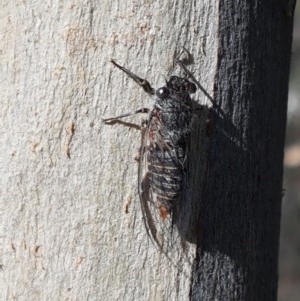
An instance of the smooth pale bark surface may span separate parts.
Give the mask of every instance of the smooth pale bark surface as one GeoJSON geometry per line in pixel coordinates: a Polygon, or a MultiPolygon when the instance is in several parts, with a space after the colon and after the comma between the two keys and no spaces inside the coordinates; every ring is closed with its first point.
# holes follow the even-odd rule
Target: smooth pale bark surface
{"type": "MultiPolygon", "coordinates": [[[[184,1],[37,1],[2,1],[0,16],[1,44],[0,172],[0,236],[1,240],[0,261],[0,300],[188,300],[191,283],[191,269],[195,246],[191,243],[185,256],[175,250],[171,261],[161,254],[149,243],[141,217],[137,193],[137,166],[132,157],[139,147],[140,135],[138,130],[120,125],[108,126],[101,123],[101,118],[132,111],[153,103],[137,85],[109,63],[111,58],[147,79],[156,87],[164,85],[164,77],[172,73],[173,56],[175,49],[184,46],[193,54],[195,62],[190,68],[208,93],[212,93],[217,61],[218,4],[213,1],[195,1],[188,4],[184,1]]],[[[208,100],[199,92],[194,98],[203,103],[208,100]]],[[[133,117],[131,122],[139,124],[139,117],[133,117]]]]}

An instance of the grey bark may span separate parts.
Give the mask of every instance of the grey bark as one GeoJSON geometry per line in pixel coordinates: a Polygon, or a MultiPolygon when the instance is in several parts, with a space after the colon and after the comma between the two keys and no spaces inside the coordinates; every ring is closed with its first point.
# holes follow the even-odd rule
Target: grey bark
{"type": "MultiPolygon", "coordinates": [[[[152,105],[153,101],[133,82],[108,62],[113,59],[149,80],[156,88],[164,84],[164,76],[168,77],[173,71],[172,67],[174,50],[184,46],[193,53],[195,64],[190,68],[209,93],[212,92],[215,69],[217,20],[217,8],[208,1],[186,5],[185,1],[58,1],[2,1],[0,22],[1,34],[1,109],[0,162],[1,166],[0,209],[1,248],[0,253],[0,300],[188,300],[191,281],[191,265],[194,255],[195,244],[190,244],[185,253],[174,251],[172,260],[168,259],[149,242],[142,220],[137,193],[137,165],[133,159],[140,142],[140,133],[137,129],[116,125],[111,127],[103,124],[100,119],[152,105]]],[[[139,125],[140,118],[136,116],[128,121],[139,125]]],[[[206,102],[205,97],[199,93],[196,97],[198,101],[206,102]]],[[[177,68],[173,73],[182,74],[177,68]]]]}
{"type": "MultiPolygon", "coordinates": [[[[278,237],[280,209],[282,150],[284,134],[287,82],[292,17],[275,5],[270,12],[265,11],[265,3],[254,9],[251,16],[270,14],[265,32],[258,31],[259,27],[250,17],[239,22],[238,7],[232,7],[230,13],[216,1],[200,1],[187,4],[183,1],[164,2],[160,1],[76,1],[70,2],[29,0],[25,2],[2,1],[0,16],[1,42],[0,197],[0,235],[1,239],[0,262],[0,300],[144,300],[224,300],[223,293],[231,300],[245,300],[246,293],[265,285],[273,295],[276,284],[278,237]],[[132,158],[139,146],[140,134],[136,129],[119,125],[105,126],[100,119],[148,106],[153,103],[138,87],[108,62],[112,58],[147,79],[156,87],[161,86],[171,73],[182,75],[182,71],[172,68],[173,53],[183,45],[194,55],[194,64],[189,67],[209,95],[213,95],[218,105],[213,118],[215,129],[211,137],[205,187],[201,200],[200,226],[202,234],[197,254],[195,241],[188,240],[184,249],[175,246],[171,259],[158,252],[148,239],[142,222],[137,193],[137,166],[132,158]],[[237,44],[243,34],[246,42],[248,30],[250,55],[237,44]],[[259,71],[247,72],[250,62],[259,71]],[[255,52],[261,42],[266,53],[255,52]],[[235,46],[224,44],[227,38],[231,40],[235,46]],[[267,275],[263,273],[262,263],[266,264],[267,275]],[[270,258],[262,246],[271,252],[270,258]],[[274,20],[276,29],[270,30],[274,20]],[[278,50],[271,49],[278,44],[278,50]]],[[[209,103],[208,98],[199,92],[194,98],[201,104],[209,103]]],[[[139,119],[136,115],[130,121],[139,125],[139,119]]],[[[199,184],[193,198],[201,191],[203,186],[199,184]]]]}

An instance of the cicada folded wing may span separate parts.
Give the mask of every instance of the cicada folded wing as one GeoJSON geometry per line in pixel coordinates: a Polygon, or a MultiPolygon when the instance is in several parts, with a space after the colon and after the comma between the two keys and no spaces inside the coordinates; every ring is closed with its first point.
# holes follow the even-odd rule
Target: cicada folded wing
{"type": "Polygon", "coordinates": [[[173,226],[182,192],[183,172],[183,161],[178,158],[177,150],[167,136],[161,134],[166,132],[165,127],[160,119],[156,118],[156,113],[154,109],[150,114],[149,120],[142,125],[142,138],[139,159],[139,170],[138,174],[139,188],[139,194],[144,223],[147,233],[152,240],[160,249],[165,250],[173,245],[176,236],[173,226]]]}

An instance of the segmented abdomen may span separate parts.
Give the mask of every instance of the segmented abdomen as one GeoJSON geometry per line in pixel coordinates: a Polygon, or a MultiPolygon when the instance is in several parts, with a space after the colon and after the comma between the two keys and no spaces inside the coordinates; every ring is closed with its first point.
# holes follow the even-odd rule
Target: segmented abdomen
{"type": "Polygon", "coordinates": [[[149,181],[152,192],[155,195],[156,205],[159,208],[161,217],[164,219],[173,212],[172,210],[181,197],[183,180],[183,169],[185,153],[185,141],[179,141],[183,138],[175,129],[172,131],[166,130],[166,128],[162,122],[161,118],[162,112],[156,109],[154,109],[151,114],[149,128],[150,143],[147,154],[148,174],[149,181]]]}
{"type": "Polygon", "coordinates": [[[181,188],[182,174],[182,170],[178,167],[176,163],[177,159],[173,152],[158,150],[160,149],[150,149],[148,155],[148,163],[149,171],[152,177],[151,178],[152,187],[155,188],[156,193],[166,199],[172,200],[177,197],[179,193],[181,188]]]}

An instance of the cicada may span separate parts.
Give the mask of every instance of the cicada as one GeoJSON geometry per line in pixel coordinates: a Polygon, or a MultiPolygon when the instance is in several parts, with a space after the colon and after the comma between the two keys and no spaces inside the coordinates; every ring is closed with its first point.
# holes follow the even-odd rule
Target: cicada
{"type": "Polygon", "coordinates": [[[163,236],[169,235],[172,230],[180,209],[180,204],[182,199],[187,170],[190,137],[193,115],[193,103],[190,94],[195,93],[197,86],[186,78],[175,76],[171,76],[166,82],[164,86],[159,88],[155,91],[147,80],[140,77],[118,64],[112,60],[113,64],[124,72],[144,89],[144,91],[151,95],[156,95],[153,109],[143,108],[136,111],[111,118],[104,119],[105,122],[109,122],[135,114],[140,113],[148,113],[148,118],[143,121],[141,127],[141,144],[137,160],[139,164],[138,173],[138,189],[144,223],[148,234],[157,245],[162,248],[167,239],[163,236]]]}

